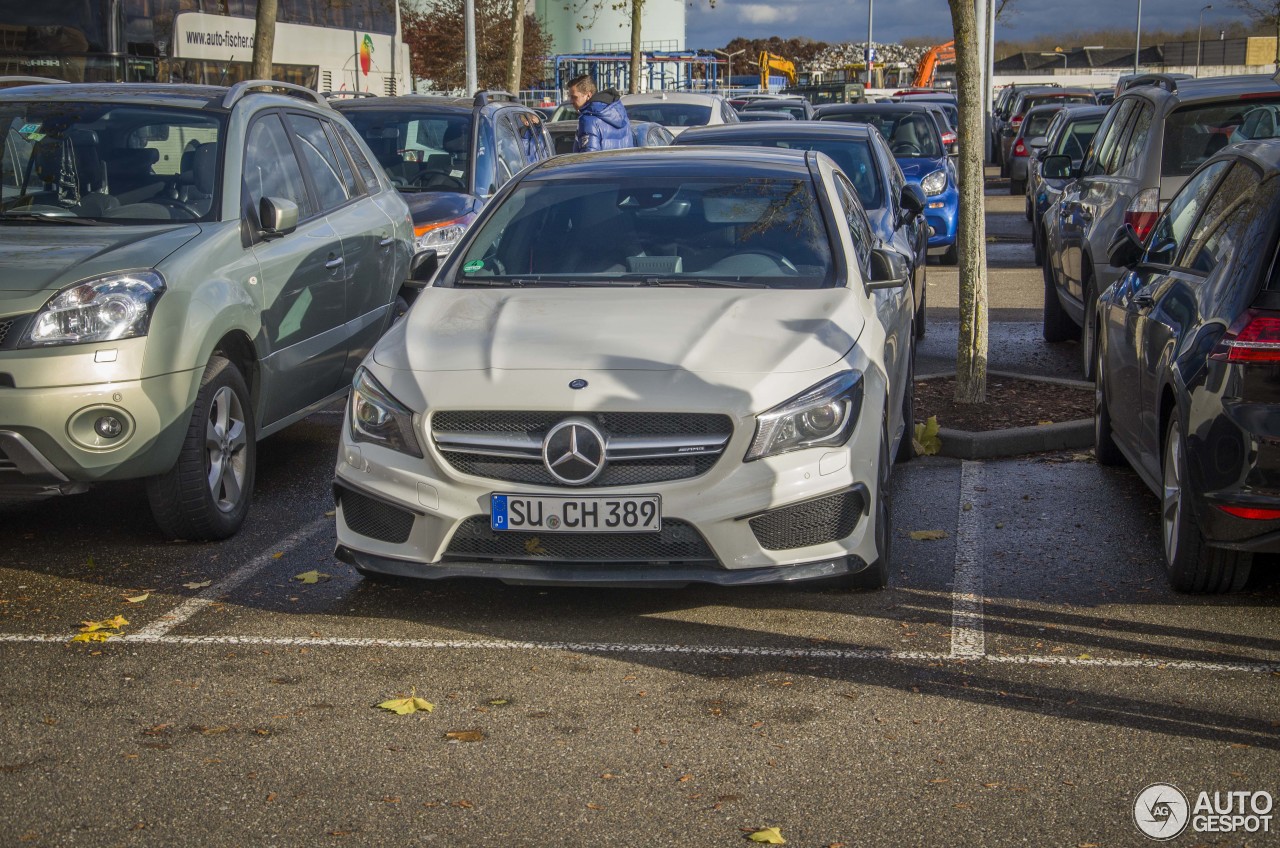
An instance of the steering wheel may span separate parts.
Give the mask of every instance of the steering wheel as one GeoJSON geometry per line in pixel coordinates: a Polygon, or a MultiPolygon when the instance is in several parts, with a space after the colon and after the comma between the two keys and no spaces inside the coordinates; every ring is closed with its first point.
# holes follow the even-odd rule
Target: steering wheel
{"type": "Polygon", "coordinates": [[[451,188],[461,191],[466,191],[466,185],[462,180],[447,173],[439,172],[426,172],[421,174],[412,182],[413,186],[424,188],[451,188]]]}
{"type": "Polygon", "coordinates": [[[777,263],[780,267],[794,275],[799,273],[797,267],[784,255],[776,251],[760,248],[751,248],[738,255],[749,255],[753,254],[768,257],[777,263]]]}
{"type": "Polygon", "coordinates": [[[920,148],[914,144],[900,142],[892,146],[891,151],[895,157],[918,157],[921,155],[920,148]]]}
{"type": "Polygon", "coordinates": [[[201,218],[203,214],[191,206],[183,201],[172,198],[157,197],[150,199],[145,202],[164,206],[168,208],[175,209],[188,215],[193,220],[201,218]]]}

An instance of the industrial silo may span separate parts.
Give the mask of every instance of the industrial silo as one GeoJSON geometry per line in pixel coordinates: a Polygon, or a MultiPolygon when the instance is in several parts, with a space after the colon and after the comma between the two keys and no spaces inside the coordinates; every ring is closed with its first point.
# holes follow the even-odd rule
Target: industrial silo
{"type": "MultiPolygon", "coordinates": [[[[566,54],[629,51],[631,38],[631,3],[612,0],[535,0],[537,16],[552,40],[554,54],[566,54]]],[[[641,27],[642,46],[645,51],[683,51],[685,46],[685,8],[683,0],[644,0],[641,27]]]]}

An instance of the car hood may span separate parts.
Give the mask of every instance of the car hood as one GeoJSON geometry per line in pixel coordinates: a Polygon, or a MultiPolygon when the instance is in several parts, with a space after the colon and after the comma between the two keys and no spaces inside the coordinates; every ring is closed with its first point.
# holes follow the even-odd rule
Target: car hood
{"type": "Polygon", "coordinates": [[[7,224],[0,227],[0,291],[13,292],[52,291],[81,280],[122,271],[152,268],[200,232],[198,225],[117,226],[109,225],[98,227],[49,224],[23,225],[7,224]]]}
{"type": "Polygon", "coordinates": [[[478,289],[428,288],[422,292],[409,314],[376,346],[372,357],[382,367],[419,372],[572,370],[576,372],[621,370],[708,373],[793,373],[828,368],[852,348],[865,324],[859,302],[848,289],[800,290],[759,290],[692,288],[630,288],[478,289]]]}
{"type": "Polygon", "coordinates": [[[898,158],[897,161],[904,175],[910,182],[918,184],[921,179],[936,170],[945,169],[945,160],[924,158],[898,158]]]}
{"type": "Polygon", "coordinates": [[[478,212],[483,204],[477,197],[466,193],[445,191],[421,191],[417,192],[399,192],[409,207],[414,224],[418,225],[450,220],[478,212]]]}

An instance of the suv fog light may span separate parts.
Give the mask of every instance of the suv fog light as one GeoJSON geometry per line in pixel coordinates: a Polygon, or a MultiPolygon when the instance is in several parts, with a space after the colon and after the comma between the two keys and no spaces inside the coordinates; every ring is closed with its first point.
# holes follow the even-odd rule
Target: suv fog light
{"type": "Polygon", "coordinates": [[[94,425],[95,431],[102,437],[108,439],[114,439],[119,437],[122,433],[124,429],[124,425],[116,416],[105,415],[98,418],[94,425]]]}

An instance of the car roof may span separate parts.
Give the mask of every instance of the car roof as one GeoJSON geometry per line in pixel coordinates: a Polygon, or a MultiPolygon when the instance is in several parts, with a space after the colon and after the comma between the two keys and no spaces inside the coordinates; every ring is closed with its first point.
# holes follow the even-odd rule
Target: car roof
{"type": "MultiPolygon", "coordinates": [[[[221,110],[221,102],[229,91],[228,87],[203,85],[136,83],[55,83],[13,87],[0,90],[0,98],[7,100],[33,100],[66,102],[79,101],[125,103],[134,105],[173,106],[184,108],[212,108],[221,110]]],[[[288,98],[290,102],[297,103],[299,98],[288,98]]],[[[270,94],[258,90],[255,94],[270,94]]],[[[273,95],[279,99],[283,95],[273,95]]]]}
{"type": "Polygon", "coordinates": [[[780,126],[769,126],[730,124],[688,128],[677,137],[678,142],[694,141],[710,143],[741,138],[767,138],[774,139],[797,138],[838,138],[861,139],[868,138],[873,129],[867,124],[828,122],[795,122],[780,126]]]}
{"type": "Polygon", "coordinates": [[[1261,139],[1241,142],[1225,148],[1213,158],[1224,158],[1232,154],[1248,159],[1260,167],[1264,172],[1266,178],[1280,173],[1280,139],[1261,139]]]}
{"type": "Polygon", "coordinates": [[[793,177],[808,174],[807,151],[773,148],[742,147],[730,149],[723,147],[674,145],[663,147],[636,147],[592,153],[554,157],[536,164],[526,171],[523,180],[559,179],[569,177],[580,177],[593,180],[632,176],[648,172],[656,172],[664,176],[675,172],[682,176],[727,177],[782,175],[793,177]]]}
{"type": "Polygon", "coordinates": [[[471,113],[476,103],[472,98],[467,98],[438,95],[407,94],[395,96],[362,97],[349,99],[336,98],[333,102],[333,107],[341,111],[373,111],[391,109],[399,110],[461,112],[471,113]]]}
{"type": "Polygon", "coordinates": [[[842,113],[875,112],[881,113],[886,112],[916,113],[930,111],[938,105],[924,101],[925,102],[904,103],[882,102],[876,103],[830,104],[818,107],[819,114],[838,114],[842,113]]]}
{"type": "Polygon", "coordinates": [[[1068,104],[1059,111],[1066,113],[1066,120],[1070,121],[1099,116],[1106,114],[1110,107],[1105,105],[1083,104],[1068,104]]]}
{"type": "Polygon", "coordinates": [[[676,92],[672,93],[655,94],[649,93],[622,95],[621,100],[624,104],[657,103],[663,102],[688,103],[694,103],[708,105],[723,99],[719,96],[699,93],[686,93],[676,92]]]}

